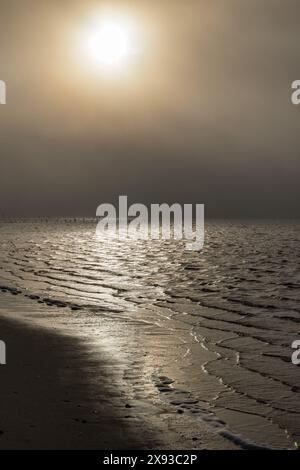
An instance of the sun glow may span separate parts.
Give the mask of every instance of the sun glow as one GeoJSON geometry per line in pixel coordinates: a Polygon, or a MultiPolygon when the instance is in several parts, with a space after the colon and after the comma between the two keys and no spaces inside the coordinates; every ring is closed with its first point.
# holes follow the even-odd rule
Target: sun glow
{"type": "Polygon", "coordinates": [[[127,69],[137,53],[137,45],[136,28],[133,22],[125,16],[111,13],[104,13],[95,20],[87,28],[84,34],[83,43],[84,54],[93,65],[106,72],[114,72],[123,69],[127,69]]]}

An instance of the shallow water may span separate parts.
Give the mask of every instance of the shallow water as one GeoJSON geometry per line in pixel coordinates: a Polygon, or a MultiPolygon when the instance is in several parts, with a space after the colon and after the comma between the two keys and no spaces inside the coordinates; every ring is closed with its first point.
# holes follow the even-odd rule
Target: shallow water
{"type": "MultiPolygon", "coordinates": [[[[136,307],[164,308],[168,312],[167,319],[188,327],[192,343],[185,353],[197,359],[197,348],[212,354],[205,363],[198,365],[205,377],[217,379],[221,387],[213,394],[205,394],[206,405],[221,419],[234,423],[237,413],[248,414],[248,421],[256,416],[255,427],[261,419],[277,427],[287,433],[287,448],[300,441],[300,368],[291,363],[291,343],[299,337],[300,308],[299,223],[287,222],[282,223],[266,222],[249,223],[237,222],[207,223],[204,249],[200,252],[188,252],[183,241],[137,241],[100,240],[95,234],[95,221],[67,220],[36,222],[1,223],[0,282],[2,290],[23,294],[50,306],[69,307],[73,310],[118,318],[135,315],[136,307]]],[[[191,379],[190,389],[197,390],[197,382],[191,379]]],[[[259,443],[257,437],[253,433],[252,442],[259,443]]]]}

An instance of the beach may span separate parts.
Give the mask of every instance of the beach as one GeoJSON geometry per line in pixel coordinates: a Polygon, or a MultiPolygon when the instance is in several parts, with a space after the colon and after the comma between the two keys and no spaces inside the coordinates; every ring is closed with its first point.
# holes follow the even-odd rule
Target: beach
{"type": "MultiPolygon", "coordinates": [[[[7,344],[7,365],[1,367],[1,406],[0,413],[1,431],[0,448],[11,449],[109,449],[196,448],[200,446],[211,447],[209,429],[190,429],[190,418],[179,411],[182,405],[188,408],[195,403],[183,392],[178,404],[170,405],[159,397],[170,384],[166,377],[151,377],[150,373],[167,360],[165,355],[172,338],[159,345],[155,366],[149,367],[146,350],[142,352],[139,339],[134,340],[133,325],[126,325],[126,331],[132,333],[132,343],[129,347],[124,332],[124,325],[112,325],[106,322],[95,333],[96,323],[89,319],[87,326],[78,318],[75,325],[68,325],[71,319],[69,313],[57,312],[62,317],[58,323],[52,319],[48,306],[36,307],[31,300],[25,301],[8,294],[1,297],[0,323],[1,336],[7,344]]],[[[224,447],[235,448],[229,443],[223,443],[224,447]]],[[[171,350],[170,359],[177,360],[171,350]]],[[[219,445],[223,444],[220,437],[219,445]]]]}
{"type": "MultiPolygon", "coordinates": [[[[299,369],[290,362],[290,345],[298,334],[293,289],[285,309],[270,309],[271,300],[259,307],[262,298],[257,293],[256,306],[244,301],[239,309],[229,308],[215,288],[212,299],[209,282],[221,281],[216,266],[214,278],[207,271],[213,267],[204,252],[205,275],[199,276],[200,266],[199,256],[185,252],[181,246],[141,244],[122,245],[93,240],[91,222],[5,224],[2,228],[0,315],[0,339],[5,341],[7,349],[7,364],[0,367],[0,448],[114,449],[296,449],[300,435],[299,408],[299,369]],[[208,283],[200,290],[200,278],[208,283]]],[[[219,249],[216,245],[217,232],[213,226],[207,249],[219,249]]],[[[282,295],[284,282],[293,282],[291,278],[280,279],[282,295]]],[[[266,233],[267,225],[254,230],[266,233]]],[[[251,270],[244,265],[245,279],[251,270]]],[[[264,269],[271,271],[271,259],[264,269]]],[[[280,302],[273,296],[274,305],[280,302]]],[[[228,287],[223,283],[223,294],[228,287]]]]}

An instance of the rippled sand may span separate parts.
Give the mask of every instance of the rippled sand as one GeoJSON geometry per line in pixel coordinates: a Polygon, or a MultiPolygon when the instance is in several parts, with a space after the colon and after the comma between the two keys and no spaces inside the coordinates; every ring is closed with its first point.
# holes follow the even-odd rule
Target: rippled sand
{"type": "MultiPolygon", "coordinates": [[[[295,448],[300,440],[300,368],[291,363],[291,343],[299,336],[299,224],[254,224],[232,223],[208,224],[204,250],[199,253],[186,251],[182,242],[100,240],[95,236],[95,221],[60,220],[48,222],[2,223],[0,231],[1,249],[0,254],[1,318],[14,319],[50,332],[77,338],[93,364],[101,363],[101,369],[97,367],[94,382],[83,366],[82,372],[88,379],[92,408],[97,404],[97,391],[103,374],[110,384],[105,395],[108,402],[117,412],[118,419],[126,422],[125,441],[134,445],[137,434],[143,435],[136,447],[187,448],[252,448],[258,446],[274,448],[295,448]]],[[[86,404],[88,418],[92,411],[86,404]]],[[[120,446],[124,448],[124,440],[120,440],[120,446]]]]}

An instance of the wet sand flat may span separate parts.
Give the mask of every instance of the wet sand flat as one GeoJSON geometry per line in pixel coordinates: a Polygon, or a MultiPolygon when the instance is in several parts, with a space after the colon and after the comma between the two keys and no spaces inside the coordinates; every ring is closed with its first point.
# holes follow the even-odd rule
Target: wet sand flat
{"type": "MultiPolygon", "coordinates": [[[[7,352],[7,364],[0,366],[0,449],[101,449],[105,448],[118,449],[138,448],[143,445],[142,434],[138,425],[129,429],[125,411],[126,404],[119,392],[111,381],[107,371],[112,364],[103,364],[101,356],[93,357],[86,349],[82,341],[74,336],[56,332],[31,323],[26,324],[5,318],[11,309],[20,308],[14,299],[13,303],[5,301],[7,307],[3,308],[3,298],[1,301],[0,336],[6,342],[7,352]]],[[[25,304],[23,310],[30,309],[30,305],[25,304]]],[[[43,310],[42,315],[47,314],[43,310]]]]}
{"type": "Polygon", "coordinates": [[[146,349],[141,350],[142,338],[134,334],[134,325],[116,325],[110,320],[102,321],[74,319],[69,312],[57,312],[61,319],[53,318],[48,306],[37,306],[33,301],[3,293],[0,300],[0,333],[7,346],[7,364],[0,368],[1,385],[0,398],[0,448],[5,449],[81,449],[91,449],[214,448],[219,446],[235,448],[234,444],[225,440],[203,423],[193,423],[189,414],[183,408],[193,401],[189,397],[177,395],[182,407],[164,400],[162,396],[172,384],[172,380],[157,374],[166,359],[165,353],[170,345],[170,338],[157,347],[157,356],[149,365],[146,349]],[[124,334],[125,328],[132,339],[132,343],[128,344],[124,334]]]}
{"type": "MultiPolygon", "coordinates": [[[[27,416],[21,434],[27,437],[27,427],[35,424],[30,417],[40,405],[39,416],[52,410],[42,423],[55,416],[50,426],[41,425],[42,432],[36,433],[30,444],[67,447],[122,448],[251,449],[255,448],[296,449],[300,442],[299,368],[291,363],[291,345],[299,334],[299,283],[296,259],[299,235],[298,224],[212,224],[207,227],[206,244],[201,252],[187,252],[179,242],[143,241],[136,242],[100,239],[95,236],[95,221],[72,220],[11,222],[1,225],[0,276],[0,296],[2,327],[0,339],[8,335],[8,365],[0,368],[0,374],[8,374],[3,389],[3,422],[10,422],[16,434],[14,410],[9,420],[9,408],[15,409],[12,402],[5,403],[5,397],[13,397],[9,390],[25,387],[25,380],[12,387],[21,367],[17,360],[11,361],[12,354],[22,358],[22,343],[32,341],[33,347],[23,348],[28,357],[23,373],[32,379],[23,397],[35,394],[34,405],[25,400],[23,414],[27,416]],[[55,423],[66,430],[61,439],[46,440],[47,429],[53,429],[55,423]],[[42,370],[43,360],[55,381],[36,371],[42,370]],[[44,387],[49,393],[39,393],[39,386],[44,387]],[[72,398],[65,398],[71,392],[72,398]]],[[[11,435],[11,445],[21,445],[16,435],[8,434],[5,427],[1,447],[11,435]]]]}
{"type": "Polygon", "coordinates": [[[1,294],[0,325],[1,336],[7,343],[7,365],[1,367],[0,448],[40,448],[149,449],[153,448],[188,449],[249,449],[259,447],[254,429],[258,431],[263,427],[269,434],[264,446],[293,447],[283,430],[277,429],[266,419],[250,413],[246,420],[242,407],[240,414],[225,407],[213,410],[209,404],[211,399],[224,391],[224,386],[205,372],[205,364],[212,359],[211,353],[202,348],[193,351],[193,345],[189,343],[190,330],[174,322],[170,324],[166,309],[137,309],[134,319],[114,320],[106,317],[84,316],[69,309],[54,310],[22,296],[6,293],[1,294]],[[222,412],[226,421],[221,419],[222,412]]]}

